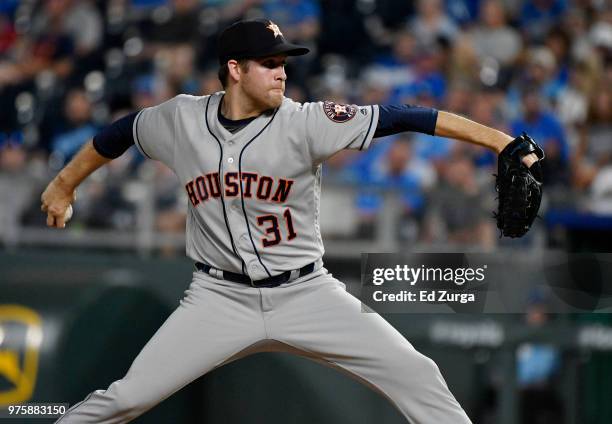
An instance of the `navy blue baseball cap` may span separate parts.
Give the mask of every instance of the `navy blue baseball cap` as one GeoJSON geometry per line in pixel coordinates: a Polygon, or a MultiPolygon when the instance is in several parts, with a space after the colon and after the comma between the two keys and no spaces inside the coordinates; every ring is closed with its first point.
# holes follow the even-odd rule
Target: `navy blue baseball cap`
{"type": "Polygon", "coordinates": [[[222,65],[231,59],[237,60],[255,58],[284,54],[291,56],[297,56],[307,54],[310,50],[303,46],[292,44],[287,42],[278,26],[269,20],[261,19],[256,19],[252,20],[245,20],[234,23],[223,31],[219,37],[218,46],[219,63],[222,65]]]}

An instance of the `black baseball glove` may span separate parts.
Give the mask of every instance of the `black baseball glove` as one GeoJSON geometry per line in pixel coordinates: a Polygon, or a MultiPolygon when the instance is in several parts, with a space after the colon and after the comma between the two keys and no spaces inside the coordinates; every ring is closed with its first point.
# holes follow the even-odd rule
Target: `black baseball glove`
{"type": "Polygon", "coordinates": [[[498,194],[499,205],[498,210],[494,215],[497,222],[497,226],[501,231],[501,235],[514,238],[523,236],[530,228],[537,215],[540,206],[542,195],[542,179],[540,162],[544,157],[544,151],[524,131],[521,136],[516,138],[503,149],[498,158],[498,173],[496,177],[496,190],[498,194]],[[522,158],[534,152],[540,160],[529,167],[522,162],[522,158]]]}

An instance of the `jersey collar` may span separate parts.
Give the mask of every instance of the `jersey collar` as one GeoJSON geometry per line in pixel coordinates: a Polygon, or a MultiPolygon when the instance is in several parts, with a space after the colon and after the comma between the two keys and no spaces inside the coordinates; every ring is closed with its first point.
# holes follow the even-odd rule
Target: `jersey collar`
{"type": "MultiPolygon", "coordinates": [[[[274,114],[274,109],[268,113],[264,113],[255,118],[239,131],[233,134],[222,125],[218,117],[220,114],[219,110],[223,96],[225,93],[222,91],[211,95],[210,102],[208,109],[208,113],[206,117],[208,127],[221,142],[225,143],[231,140],[235,143],[240,144],[248,142],[252,137],[263,129],[274,114]]],[[[204,107],[207,105],[204,102],[204,107]]]]}

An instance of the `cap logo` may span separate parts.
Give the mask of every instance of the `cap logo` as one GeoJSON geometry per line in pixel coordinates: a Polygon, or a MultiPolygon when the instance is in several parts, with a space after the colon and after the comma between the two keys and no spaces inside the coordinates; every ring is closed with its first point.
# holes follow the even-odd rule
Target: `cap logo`
{"type": "Polygon", "coordinates": [[[271,21],[269,21],[270,23],[266,28],[272,31],[273,31],[275,39],[278,36],[284,37],[278,26],[271,21]]]}

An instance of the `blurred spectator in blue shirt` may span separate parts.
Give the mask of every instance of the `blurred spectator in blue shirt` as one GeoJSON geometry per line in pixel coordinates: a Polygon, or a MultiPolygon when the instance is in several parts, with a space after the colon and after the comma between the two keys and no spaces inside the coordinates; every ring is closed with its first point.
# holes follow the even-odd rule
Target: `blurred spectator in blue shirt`
{"type": "Polygon", "coordinates": [[[438,161],[442,161],[448,158],[452,150],[453,140],[437,136],[432,136],[427,134],[419,133],[414,135],[413,147],[415,155],[422,160],[434,163],[438,161]]]}
{"type": "Polygon", "coordinates": [[[410,136],[405,133],[393,140],[389,140],[378,143],[369,163],[365,166],[362,184],[366,189],[361,191],[357,199],[357,207],[359,211],[361,222],[361,236],[369,235],[376,216],[384,204],[380,189],[389,190],[397,190],[402,210],[400,214],[399,233],[400,238],[416,239],[416,232],[412,228],[408,234],[402,230],[408,225],[413,227],[415,222],[420,221],[425,204],[424,192],[434,184],[436,179],[435,171],[429,163],[421,160],[413,154],[410,136]]]}
{"type": "Polygon", "coordinates": [[[512,121],[519,119],[521,111],[524,107],[522,94],[526,86],[530,90],[538,93],[543,103],[541,107],[551,109],[564,87],[555,76],[558,74],[556,58],[550,49],[544,46],[530,47],[524,54],[525,62],[519,74],[517,74],[515,80],[507,93],[507,100],[510,106],[509,110],[512,114],[508,117],[512,121]]]}
{"type": "Polygon", "coordinates": [[[393,41],[391,51],[387,53],[379,54],[375,57],[374,62],[368,67],[364,73],[365,79],[369,82],[376,82],[387,89],[394,94],[395,100],[397,100],[397,90],[401,87],[411,86],[416,80],[416,73],[415,66],[418,54],[418,49],[417,40],[409,30],[401,30],[396,33],[393,41]]]}
{"type": "Polygon", "coordinates": [[[519,19],[520,26],[524,33],[530,41],[542,42],[545,36],[553,25],[558,22],[567,9],[567,0],[532,0],[530,1],[525,1],[522,8],[519,19]]]}
{"type": "Polygon", "coordinates": [[[570,52],[571,42],[570,37],[566,30],[561,26],[556,26],[546,35],[545,45],[554,56],[556,64],[556,71],[553,76],[553,80],[557,86],[561,87],[566,86],[568,82],[571,57],[570,52]]]}
{"type": "Polygon", "coordinates": [[[448,15],[452,18],[452,20],[462,26],[472,23],[478,16],[481,0],[445,0],[448,15]]]}
{"type": "Polygon", "coordinates": [[[438,106],[442,101],[446,93],[447,82],[442,70],[442,64],[443,56],[441,51],[436,44],[426,48],[421,47],[415,57],[413,65],[414,77],[412,81],[399,85],[394,92],[394,103],[416,103],[419,98],[424,97],[431,98],[435,102],[430,106],[438,106]]]}
{"type": "Polygon", "coordinates": [[[64,113],[66,121],[66,127],[63,131],[56,135],[52,141],[52,153],[57,158],[57,162],[62,164],[66,162],[90,139],[97,133],[97,128],[92,124],[91,117],[92,105],[84,91],[79,89],[73,89],[67,95],[64,109],[64,113]]]}
{"type": "Polygon", "coordinates": [[[519,385],[524,386],[542,384],[548,380],[553,372],[558,368],[559,364],[558,352],[553,347],[539,344],[526,344],[521,346],[518,353],[518,365],[517,374],[519,385]]]}
{"type": "MultiPolygon", "coordinates": [[[[517,375],[517,381],[521,391],[521,422],[526,424],[549,423],[563,423],[563,406],[555,389],[555,378],[561,366],[561,358],[560,353],[556,347],[541,343],[523,343],[518,348],[516,353],[517,375]]],[[[546,295],[535,289],[530,291],[525,319],[528,327],[545,327],[549,320],[549,316],[546,295]]]]}
{"type": "Polygon", "coordinates": [[[530,48],[527,54],[527,66],[524,77],[532,89],[539,85],[539,94],[547,101],[549,106],[553,105],[561,91],[567,82],[567,78],[560,74],[560,69],[553,51],[546,46],[530,48]]]}
{"type": "Polygon", "coordinates": [[[565,131],[560,122],[548,109],[544,108],[537,88],[527,86],[522,94],[523,104],[523,117],[511,123],[511,133],[519,136],[524,130],[542,146],[546,154],[546,160],[542,162],[543,177],[546,184],[567,186],[569,182],[569,161],[570,151],[565,131]]]}

